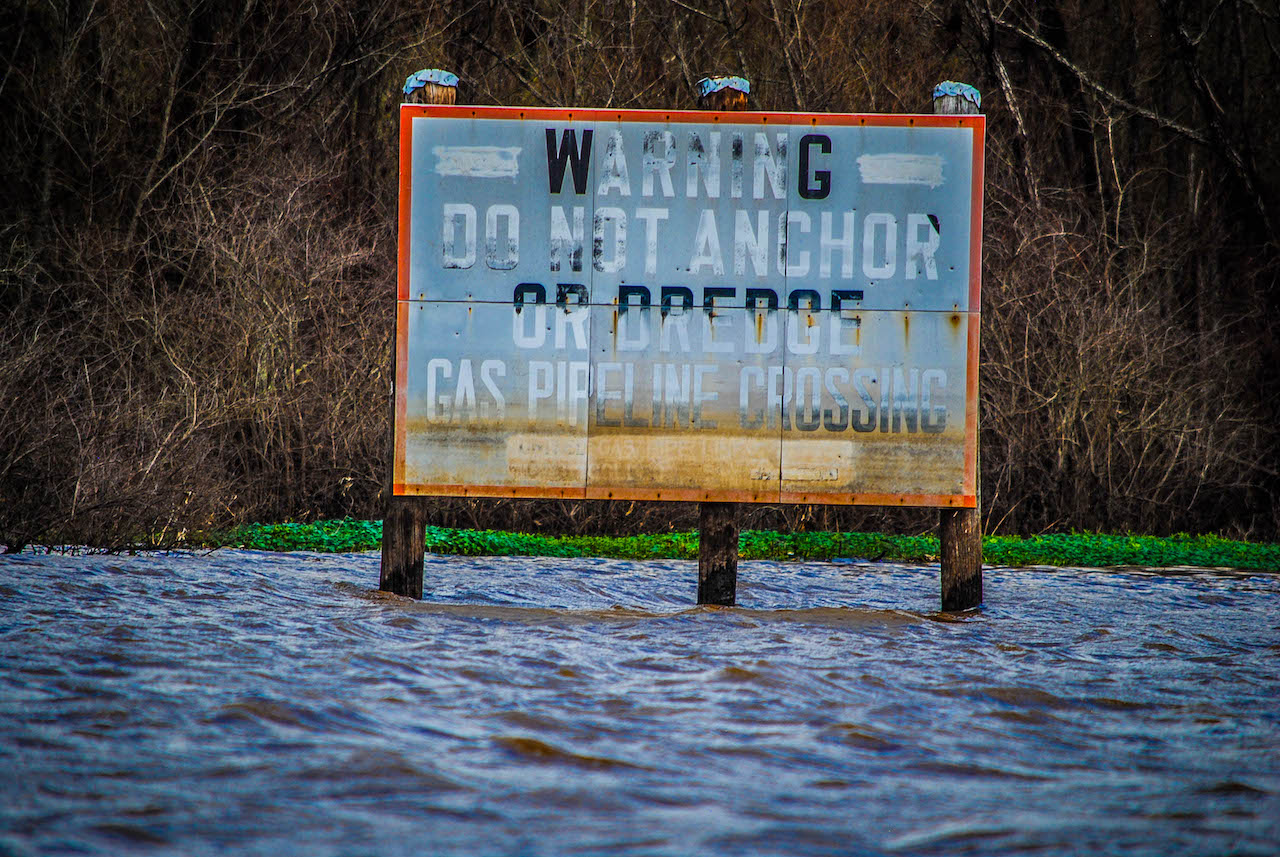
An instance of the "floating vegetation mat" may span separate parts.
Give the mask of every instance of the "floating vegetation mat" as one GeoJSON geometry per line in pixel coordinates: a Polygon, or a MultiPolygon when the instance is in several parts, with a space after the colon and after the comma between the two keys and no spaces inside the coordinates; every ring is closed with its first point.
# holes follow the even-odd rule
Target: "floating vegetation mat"
{"type": "MultiPolygon", "coordinates": [[[[1166,537],[1075,533],[1032,536],[984,536],[983,561],[996,566],[1033,566],[1113,567],[1118,566],[1235,568],[1280,571],[1280,545],[1229,540],[1212,535],[1194,536],[1182,534],[1166,537]]],[[[697,559],[698,535],[695,531],[631,536],[548,536],[496,531],[426,527],[425,548],[429,553],[465,555],[596,557],[631,559],[697,559]]],[[[796,560],[862,559],[917,563],[938,561],[940,546],[936,535],[909,536],[874,533],[784,533],[748,530],[740,534],[741,559],[796,560]]],[[[226,531],[201,534],[197,542],[204,547],[233,547],[277,551],[353,552],[379,549],[381,542],[381,522],[346,519],[311,523],[249,524],[226,531]]]]}

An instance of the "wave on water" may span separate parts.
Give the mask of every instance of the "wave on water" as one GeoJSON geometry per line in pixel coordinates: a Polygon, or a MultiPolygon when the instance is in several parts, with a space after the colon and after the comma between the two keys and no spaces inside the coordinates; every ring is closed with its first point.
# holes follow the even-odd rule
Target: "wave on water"
{"type": "Polygon", "coordinates": [[[221,551],[207,555],[0,557],[0,763],[0,854],[47,854],[639,854],[1271,854],[1280,852],[1280,726],[1274,712],[1280,689],[1280,577],[1262,574],[988,570],[983,609],[956,616],[937,611],[937,566],[747,562],[740,567],[739,608],[695,607],[696,568],[691,562],[429,557],[426,596],[421,603],[377,592],[378,556],[221,551]]]}

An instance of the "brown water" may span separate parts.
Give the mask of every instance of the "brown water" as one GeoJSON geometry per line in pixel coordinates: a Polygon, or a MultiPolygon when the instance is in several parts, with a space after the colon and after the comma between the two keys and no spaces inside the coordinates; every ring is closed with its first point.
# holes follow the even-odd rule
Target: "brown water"
{"type": "Polygon", "coordinates": [[[206,556],[0,556],[0,854],[490,855],[883,854],[1280,854],[1280,577],[1262,574],[988,570],[984,609],[959,618],[936,614],[937,566],[743,563],[737,609],[692,609],[696,572],[691,563],[427,557],[428,600],[418,604],[379,594],[377,554],[327,556],[225,551],[206,556]]]}

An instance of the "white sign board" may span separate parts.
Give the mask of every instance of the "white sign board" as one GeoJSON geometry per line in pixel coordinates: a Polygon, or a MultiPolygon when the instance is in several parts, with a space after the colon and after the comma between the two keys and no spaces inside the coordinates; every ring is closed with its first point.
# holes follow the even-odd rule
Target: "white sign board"
{"type": "Polygon", "coordinates": [[[983,117],[780,114],[578,110],[403,105],[402,125],[395,491],[404,494],[846,503],[967,507],[975,505],[983,117]]]}

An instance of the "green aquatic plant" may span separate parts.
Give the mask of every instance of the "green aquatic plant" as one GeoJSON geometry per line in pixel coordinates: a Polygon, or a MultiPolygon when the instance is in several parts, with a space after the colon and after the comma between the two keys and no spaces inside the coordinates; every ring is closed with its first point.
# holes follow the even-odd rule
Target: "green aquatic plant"
{"type": "Polygon", "coordinates": [[[382,522],[348,519],[327,520],[310,523],[245,524],[229,530],[209,533],[197,540],[206,547],[238,547],[259,550],[280,551],[354,552],[380,549],[381,544],[382,522]]]}
{"type": "Polygon", "coordinates": [[[1197,567],[1244,568],[1280,571],[1280,545],[1229,540],[1213,535],[1194,536],[1183,533],[1167,537],[1073,533],[1041,535],[1023,538],[1007,536],[989,536],[984,539],[984,560],[989,563],[1009,566],[1044,565],[1099,567],[1132,566],[1159,567],[1197,567]]]}
{"type": "MultiPolygon", "coordinates": [[[[983,537],[983,553],[986,564],[1001,566],[1032,566],[1113,567],[1120,566],[1233,568],[1280,571],[1280,545],[1230,540],[1212,535],[1176,535],[1168,537],[1074,533],[1024,537],[999,535],[983,537]]],[[[697,559],[698,535],[695,531],[626,536],[562,536],[434,527],[426,527],[424,547],[430,553],[475,556],[483,555],[617,558],[622,559],[697,559]]],[[[915,563],[937,562],[941,550],[937,536],[850,532],[781,533],[748,529],[740,534],[739,550],[741,558],[783,561],[854,559],[915,563]]],[[[354,552],[380,549],[381,521],[343,519],[304,523],[248,524],[226,531],[203,534],[196,541],[205,547],[234,547],[274,551],[354,552]]]]}

